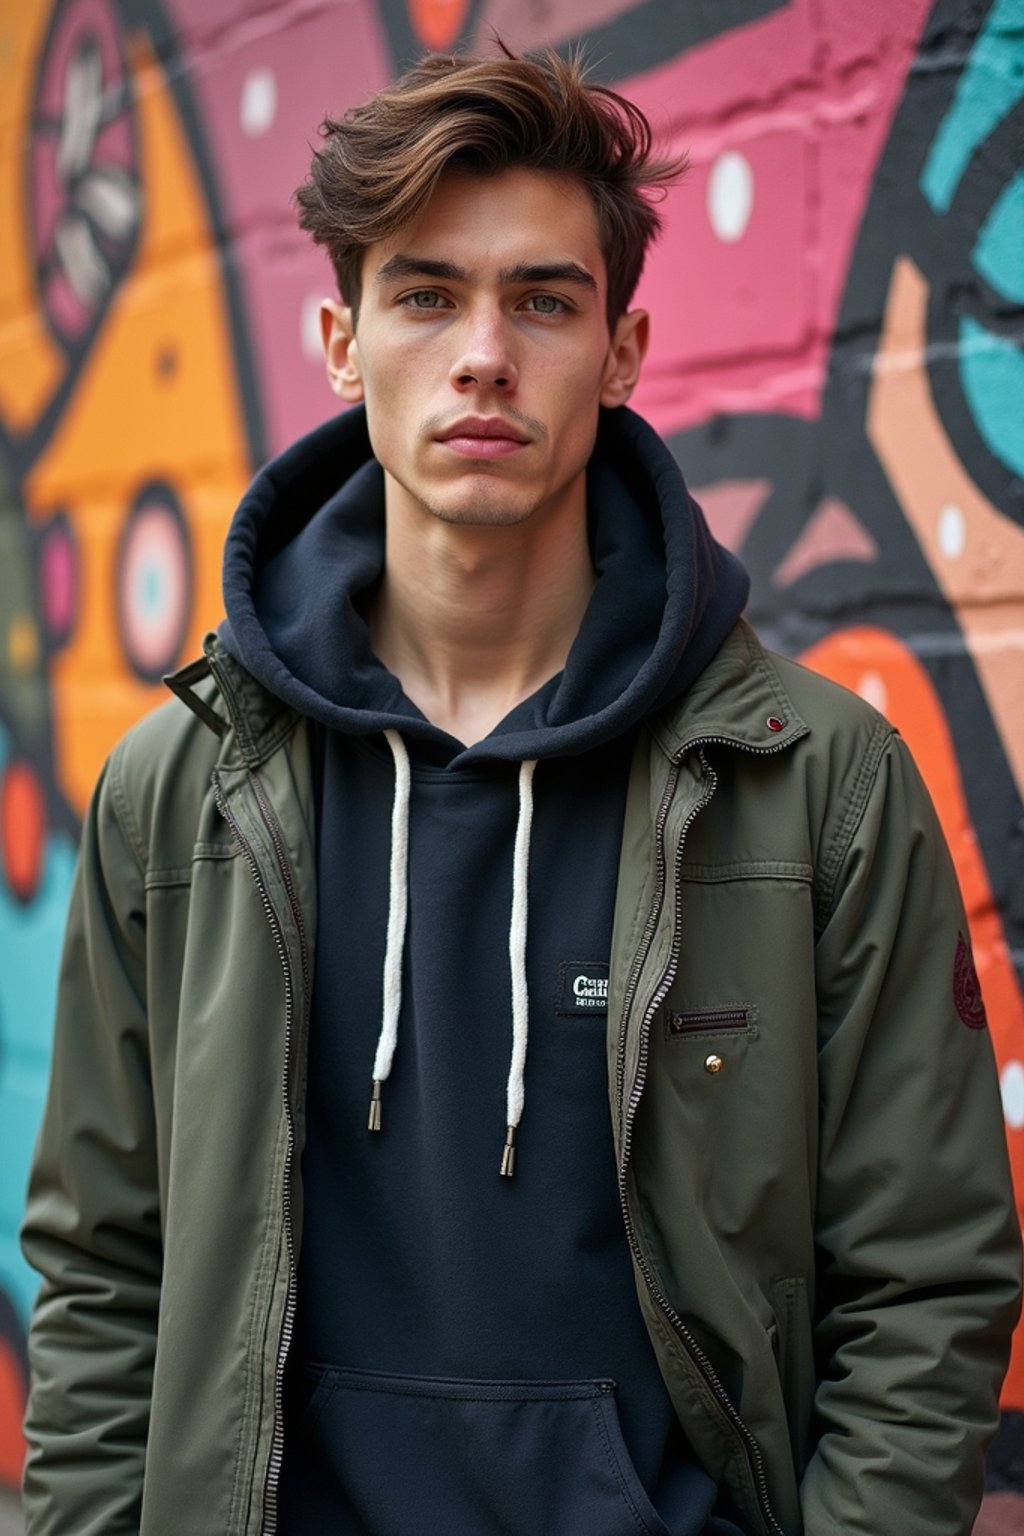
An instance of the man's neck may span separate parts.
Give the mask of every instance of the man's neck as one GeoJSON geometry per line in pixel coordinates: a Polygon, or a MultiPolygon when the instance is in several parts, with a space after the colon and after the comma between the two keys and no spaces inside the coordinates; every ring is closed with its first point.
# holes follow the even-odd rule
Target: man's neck
{"type": "Polygon", "coordinates": [[[375,653],[400,681],[406,694],[431,722],[469,746],[487,735],[507,713],[563,668],[596,581],[588,545],[583,506],[574,513],[547,521],[539,517],[513,527],[479,527],[443,522],[421,509],[388,517],[385,570],[368,620],[375,653]]]}

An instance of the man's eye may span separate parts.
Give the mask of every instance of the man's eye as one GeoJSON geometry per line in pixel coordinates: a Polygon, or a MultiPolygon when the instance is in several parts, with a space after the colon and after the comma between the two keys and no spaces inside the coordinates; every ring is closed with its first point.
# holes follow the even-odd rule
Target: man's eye
{"type": "Polygon", "coordinates": [[[434,309],[443,307],[446,302],[441,294],[435,290],[418,290],[405,296],[402,302],[411,307],[426,310],[434,309]]]}
{"type": "Polygon", "coordinates": [[[533,308],[535,312],[543,314],[554,314],[561,313],[567,310],[568,306],[562,299],[550,294],[539,294],[531,297],[528,302],[533,308]]]}

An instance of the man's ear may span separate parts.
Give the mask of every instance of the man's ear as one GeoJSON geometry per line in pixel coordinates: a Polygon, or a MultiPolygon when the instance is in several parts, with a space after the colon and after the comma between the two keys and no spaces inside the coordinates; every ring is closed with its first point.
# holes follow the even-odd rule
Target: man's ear
{"type": "Polygon", "coordinates": [[[601,405],[612,407],[625,404],[635,387],[648,346],[650,328],[648,311],[637,309],[619,317],[612,332],[600,397],[601,405]]]}
{"type": "Polygon", "coordinates": [[[324,299],[319,307],[321,338],[329,382],[333,391],[347,403],[358,403],[364,399],[358,350],[351,308],[331,299],[324,299]]]}

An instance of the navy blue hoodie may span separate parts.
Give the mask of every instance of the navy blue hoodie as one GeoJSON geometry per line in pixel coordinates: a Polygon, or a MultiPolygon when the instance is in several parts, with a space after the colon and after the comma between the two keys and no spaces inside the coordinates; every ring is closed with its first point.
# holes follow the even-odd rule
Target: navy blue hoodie
{"type": "Polygon", "coordinates": [[[289,1372],[280,1519],[283,1536],[504,1532],[509,1536],[621,1536],[637,1530],[686,1536],[736,1529],[715,1512],[717,1492],[681,1436],[639,1312],[617,1195],[606,1069],[606,983],[628,768],[641,721],[682,694],[715,652],[744,605],[748,582],[739,564],[713,540],[666,447],[645,423],[625,409],[603,413],[587,483],[588,529],[597,583],[564,669],[470,748],[428,722],[372,652],[366,617],[384,562],[384,487],[360,409],[337,418],[285,452],[256,479],[233,522],[225,557],[226,644],[258,679],[315,723],[319,910],[303,1165],[304,1217],[297,1326],[289,1372]],[[384,967],[389,923],[407,899],[393,1064],[381,1088],[381,1132],[368,1131],[367,1114],[385,1004],[384,967]],[[524,973],[528,1029],[514,1178],[500,1177],[513,1046],[513,977],[524,973]],[[513,934],[513,849],[530,834],[520,889],[526,919],[513,934]],[[401,743],[410,759],[409,802],[392,825],[401,743]],[[532,826],[521,796],[522,763],[532,763],[532,826]],[[396,848],[408,836],[407,868],[395,887],[396,848]]]}

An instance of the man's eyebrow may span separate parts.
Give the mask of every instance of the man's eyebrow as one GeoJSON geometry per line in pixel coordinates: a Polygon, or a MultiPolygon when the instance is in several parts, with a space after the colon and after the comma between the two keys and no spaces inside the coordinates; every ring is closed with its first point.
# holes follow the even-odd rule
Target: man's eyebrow
{"type": "MultiPolygon", "coordinates": [[[[520,263],[501,269],[498,274],[499,283],[505,285],[558,282],[578,285],[596,293],[598,284],[592,274],[575,261],[552,261],[536,263],[520,263]]],[[[375,280],[380,284],[411,278],[428,278],[453,281],[466,281],[470,275],[454,262],[397,253],[384,262],[376,274],[375,280]]]]}
{"type": "Polygon", "coordinates": [[[539,263],[523,263],[501,269],[498,280],[503,284],[556,282],[575,284],[597,293],[597,281],[584,267],[573,261],[539,263]]]}
{"type": "Polygon", "coordinates": [[[378,270],[375,280],[380,283],[409,278],[421,277],[455,281],[464,280],[468,274],[454,263],[443,260],[435,260],[398,253],[387,260],[378,270]]]}

